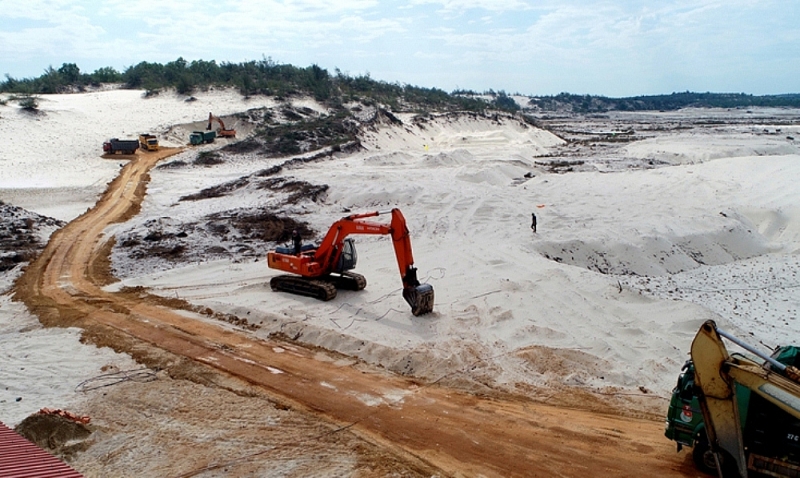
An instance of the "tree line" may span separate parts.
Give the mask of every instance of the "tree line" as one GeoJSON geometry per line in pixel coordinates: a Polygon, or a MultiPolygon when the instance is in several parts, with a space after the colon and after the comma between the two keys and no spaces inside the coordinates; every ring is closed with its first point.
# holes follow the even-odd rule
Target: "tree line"
{"type": "Polygon", "coordinates": [[[126,68],[120,72],[111,67],[100,68],[92,73],[83,73],[75,63],[64,63],[59,69],[49,67],[37,78],[16,79],[7,74],[0,84],[0,92],[24,95],[51,94],[81,91],[107,83],[117,83],[128,89],[145,89],[147,95],[154,95],[166,89],[174,88],[178,93],[187,95],[214,87],[235,87],[243,96],[264,95],[283,97],[300,94],[307,94],[322,102],[337,104],[354,100],[378,103],[396,108],[411,105],[421,105],[429,109],[452,109],[479,111],[488,107],[487,102],[473,98],[449,94],[443,90],[374,80],[368,75],[349,76],[337,69],[333,74],[317,65],[302,68],[287,64],[279,64],[267,58],[257,61],[235,63],[198,60],[189,62],[182,58],[165,64],[142,62],[126,68]]]}
{"type": "Polygon", "coordinates": [[[672,111],[687,107],[708,108],[786,107],[800,107],[800,94],[768,95],[758,96],[742,93],[702,93],[686,91],[662,95],[639,96],[620,98],[610,98],[602,96],[584,95],[577,95],[566,93],[561,93],[557,95],[537,97],[530,100],[530,105],[544,111],[561,111],[568,110],[581,113],[599,113],[611,111],[672,111]]]}
{"type": "MultiPolygon", "coordinates": [[[[17,79],[5,74],[5,81],[0,82],[0,92],[12,93],[26,96],[82,91],[106,83],[122,84],[124,88],[146,90],[148,96],[170,88],[187,95],[214,87],[233,87],[245,96],[262,95],[285,97],[298,94],[310,95],[319,101],[335,105],[350,101],[373,102],[398,110],[408,106],[439,110],[457,109],[471,111],[480,111],[490,107],[507,111],[517,111],[521,106],[503,91],[496,92],[492,90],[480,93],[469,90],[456,90],[451,93],[435,88],[428,88],[374,80],[368,75],[349,76],[336,69],[333,74],[315,64],[304,68],[276,63],[270,58],[238,63],[197,60],[189,62],[180,57],[174,61],[165,64],[146,62],[127,67],[121,73],[112,67],[100,68],[91,73],[83,73],[75,63],[65,63],[59,68],[48,67],[40,77],[17,79]]],[[[570,111],[582,113],[595,113],[611,111],[672,110],[689,107],[800,107],[800,94],[755,96],[743,93],[701,93],[686,91],[662,95],[640,96],[617,98],[593,95],[578,95],[567,93],[531,98],[527,106],[543,111],[570,111]]]]}

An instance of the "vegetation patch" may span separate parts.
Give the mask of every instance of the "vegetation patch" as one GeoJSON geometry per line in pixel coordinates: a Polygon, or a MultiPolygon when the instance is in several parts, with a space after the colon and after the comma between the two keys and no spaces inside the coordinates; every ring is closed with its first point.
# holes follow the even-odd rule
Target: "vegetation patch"
{"type": "Polygon", "coordinates": [[[194,165],[205,166],[211,166],[221,164],[225,162],[217,151],[203,151],[198,153],[193,163],[194,165]]]}
{"type": "Polygon", "coordinates": [[[189,164],[184,161],[180,160],[174,160],[176,161],[172,161],[165,163],[156,166],[156,169],[178,169],[184,167],[188,165],[189,164]]]}
{"type": "Polygon", "coordinates": [[[66,224],[62,221],[36,214],[19,207],[4,203],[0,200],[0,272],[12,269],[21,263],[27,262],[35,258],[44,247],[40,239],[40,230],[44,227],[62,227],[66,224]]]}
{"type": "Polygon", "coordinates": [[[250,180],[247,176],[236,180],[204,189],[197,193],[183,196],[178,201],[193,201],[221,197],[226,195],[231,192],[242,188],[250,184],[250,180]]]}
{"type": "Polygon", "coordinates": [[[177,60],[163,64],[143,61],[120,72],[111,67],[104,67],[86,74],[74,63],[65,63],[58,69],[50,67],[38,78],[17,79],[6,74],[6,81],[0,82],[0,92],[31,94],[49,94],[85,91],[88,86],[97,87],[105,83],[118,83],[127,88],[146,90],[146,96],[157,95],[161,90],[170,89],[186,95],[216,87],[236,88],[244,96],[264,95],[284,99],[293,96],[310,96],[323,103],[336,107],[351,101],[387,104],[393,109],[401,108],[422,109],[483,110],[489,106],[486,101],[449,94],[445,91],[373,80],[369,75],[349,76],[337,70],[333,74],[315,64],[304,68],[274,62],[271,58],[238,63],[197,60],[189,62],[180,56],[177,60]]]}
{"type": "Polygon", "coordinates": [[[535,164],[542,167],[546,168],[549,172],[554,173],[563,173],[575,171],[574,170],[575,167],[583,165],[586,162],[583,160],[559,160],[557,161],[552,161],[546,162],[540,161],[536,161],[535,164]]]}
{"type": "Polygon", "coordinates": [[[268,156],[285,156],[298,154],[321,149],[326,147],[344,144],[356,140],[357,127],[350,119],[350,113],[342,109],[334,115],[275,125],[265,125],[257,129],[254,136],[262,143],[262,151],[268,156]]]}
{"type": "Polygon", "coordinates": [[[29,112],[36,112],[39,106],[38,99],[33,96],[26,96],[18,99],[19,104],[22,109],[29,112]]]}
{"type": "Polygon", "coordinates": [[[140,228],[118,235],[116,253],[126,257],[125,261],[115,260],[115,274],[119,277],[125,277],[125,272],[119,274],[121,266],[125,270],[132,268],[137,275],[147,271],[168,269],[180,264],[224,258],[238,260],[244,257],[262,257],[276,243],[288,243],[295,228],[305,237],[312,237],[317,233],[308,224],[272,211],[265,211],[261,208],[222,211],[203,217],[199,222],[181,223],[170,220],[149,220],[140,228]]]}
{"type": "Polygon", "coordinates": [[[249,137],[241,141],[230,143],[221,148],[222,152],[234,154],[243,154],[250,153],[261,150],[263,146],[260,142],[252,138],[249,137]]]}
{"type": "Polygon", "coordinates": [[[329,189],[329,185],[316,185],[306,182],[283,177],[262,180],[257,186],[261,189],[266,189],[288,193],[288,196],[285,201],[286,204],[294,204],[304,199],[308,199],[316,203],[329,189]]]}
{"type": "Polygon", "coordinates": [[[290,241],[292,230],[297,229],[303,237],[309,237],[317,233],[307,224],[286,216],[280,216],[270,212],[243,210],[214,214],[208,217],[208,227],[210,232],[221,237],[227,237],[234,229],[240,240],[254,240],[264,243],[275,242],[280,243],[290,241]]]}

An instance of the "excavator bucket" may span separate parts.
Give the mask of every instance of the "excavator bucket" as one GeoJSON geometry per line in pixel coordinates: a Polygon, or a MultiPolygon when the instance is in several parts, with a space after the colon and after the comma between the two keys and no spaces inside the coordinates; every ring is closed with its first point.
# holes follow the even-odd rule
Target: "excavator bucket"
{"type": "Polygon", "coordinates": [[[412,314],[415,316],[426,314],[432,312],[434,303],[434,291],[432,285],[423,283],[415,287],[408,287],[404,289],[403,296],[412,309],[412,314]]]}

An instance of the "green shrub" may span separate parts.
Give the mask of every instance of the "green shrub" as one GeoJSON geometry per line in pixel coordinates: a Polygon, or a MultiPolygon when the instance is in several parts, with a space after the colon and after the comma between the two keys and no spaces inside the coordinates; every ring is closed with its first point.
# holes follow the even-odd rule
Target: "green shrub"
{"type": "Polygon", "coordinates": [[[36,111],[39,106],[37,98],[31,96],[27,96],[19,99],[19,104],[22,109],[28,111],[36,111]]]}

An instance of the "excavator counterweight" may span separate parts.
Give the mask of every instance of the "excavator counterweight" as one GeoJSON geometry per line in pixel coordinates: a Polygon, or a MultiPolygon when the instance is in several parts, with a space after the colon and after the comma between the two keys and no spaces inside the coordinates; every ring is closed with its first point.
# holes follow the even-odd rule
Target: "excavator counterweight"
{"type": "Polygon", "coordinates": [[[325,301],[334,299],[337,289],[360,290],[366,288],[366,279],[362,275],[349,271],[355,267],[357,258],[354,241],[347,236],[354,234],[391,235],[398,266],[403,285],[403,297],[411,307],[413,315],[417,316],[432,312],[434,303],[434,288],[429,284],[419,282],[413,258],[409,233],[402,213],[396,208],[386,212],[374,212],[350,215],[341,219],[333,224],[318,247],[307,246],[296,249],[278,248],[268,253],[268,267],[292,273],[272,277],[270,284],[274,291],[283,291],[313,297],[325,301]],[[383,214],[391,214],[392,218],[390,225],[372,222],[367,219],[383,214]]]}

